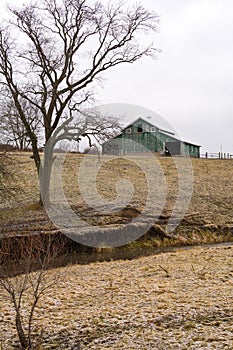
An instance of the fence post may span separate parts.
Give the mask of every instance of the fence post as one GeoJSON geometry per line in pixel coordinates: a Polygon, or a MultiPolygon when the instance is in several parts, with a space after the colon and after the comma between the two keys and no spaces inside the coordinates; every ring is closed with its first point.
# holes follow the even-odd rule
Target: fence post
{"type": "Polygon", "coordinates": [[[206,152],[205,157],[207,160],[208,156],[208,152],[206,152]]]}

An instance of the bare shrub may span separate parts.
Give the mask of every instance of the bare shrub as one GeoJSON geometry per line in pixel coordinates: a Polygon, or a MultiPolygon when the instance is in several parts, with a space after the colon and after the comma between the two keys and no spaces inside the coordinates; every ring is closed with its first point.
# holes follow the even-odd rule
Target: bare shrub
{"type": "Polygon", "coordinates": [[[35,310],[38,306],[38,302],[45,295],[47,291],[56,286],[60,277],[60,272],[59,268],[55,273],[49,273],[49,268],[54,265],[61,255],[64,249],[62,241],[58,236],[48,235],[30,235],[32,236],[18,237],[14,241],[13,248],[11,239],[1,239],[0,264],[0,287],[2,298],[11,303],[14,311],[14,321],[21,349],[38,349],[42,341],[44,331],[42,326],[38,333],[38,326],[33,321],[35,310]]]}

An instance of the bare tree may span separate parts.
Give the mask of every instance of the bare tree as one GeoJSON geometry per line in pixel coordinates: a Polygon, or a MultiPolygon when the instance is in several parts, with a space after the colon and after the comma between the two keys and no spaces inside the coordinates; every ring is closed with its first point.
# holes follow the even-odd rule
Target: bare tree
{"type": "Polygon", "coordinates": [[[75,122],[73,129],[69,126],[77,112],[81,110],[83,103],[90,101],[94,92],[90,90],[92,83],[101,78],[103,72],[124,63],[132,63],[146,56],[155,56],[157,51],[152,44],[144,44],[141,35],[156,32],[158,21],[157,15],[146,10],[143,6],[139,5],[129,8],[123,3],[114,4],[110,2],[106,6],[99,2],[94,3],[87,0],[43,0],[24,6],[20,9],[10,8],[10,12],[14,17],[8,25],[0,28],[0,72],[4,89],[7,89],[12,98],[16,109],[31,142],[36,167],[41,176],[40,190],[45,201],[49,201],[49,188],[53,158],[53,151],[55,140],[55,135],[64,138],[70,138],[73,131],[75,139],[87,132],[75,122]],[[44,137],[46,147],[42,161],[38,146],[38,138],[28,120],[24,101],[37,111],[37,115],[43,127],[44,137]],[[48,146],[52,136],[54,138],[48,146]]]}
{"type": "Polygon", "coordinates": [[[43,332],[43,328],[36,335],[34,328],[38,328],[38,324],[33,328],[33,320],[35,311],[39,301],[45,295],[48,290],[57,285],[60,275],[59,269],[52,273],[49,273],[49,266],[51,268],[62,252],[64,255],[64,245],[65,240],[59,239],[58,236],[46,235],[33,235],[25,237],[5,238],[1,240],[0,263],[0,282],[1,298],[6,301],[9,300],[13,308],[15,315],[15,325],[19,341],[22,349],[36,349],[35,344],[42,342],[43,332]]]}
{"type": "MultiPolygon", "coordinates": [[[[18,112],[12,99],[7,96],[2,95],[2,98],[0,99],[1,105],[0,118],[1,128],[0,132],[2,140],[6,143],[14,146],[20,151],[28,149],[31,145],[31,141],[28,136],[26,128],[24,124],[19,116],[18,112]]],[[[27,117],[27,121],[31,129],[35,135],[39,136],[40,131],[41,127],[41,122],[37,115],[38,114],[38,110],[32,106],[25,100],[21,103],[27,117]]]]}
{"type": "Polygon", "coordinates": [[[16,165],[16,161],[7,155],[8,154],[3,152],[1,153],[0,151],[0,201],[3,202],[4,200],[12,198],[16,192],[18,187],[17,188],[16,182],[17,174],[13,170],[16,165]]]}

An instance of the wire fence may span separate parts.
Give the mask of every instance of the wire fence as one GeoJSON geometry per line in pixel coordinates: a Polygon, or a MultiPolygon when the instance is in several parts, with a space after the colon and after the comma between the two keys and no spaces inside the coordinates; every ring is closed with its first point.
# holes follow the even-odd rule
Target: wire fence
{"type": "Polygon", "coordinates": [[[219,152],[215,153],[206,152],[202,154],[201,153],[201,158],[210,159],[233,159],[233,154],[223,152],[219,152]]]}

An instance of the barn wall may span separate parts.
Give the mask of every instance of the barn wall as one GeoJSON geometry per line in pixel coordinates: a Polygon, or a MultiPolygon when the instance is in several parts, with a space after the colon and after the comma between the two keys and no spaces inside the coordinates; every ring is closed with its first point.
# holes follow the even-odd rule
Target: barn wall
{"type": "Polygon", "coordinates": [[[193,145],[186,142],[182,142],[171,135],[167,134],[164,132],[160,132],[158,128],[140,118],[137,121],[123,130],[122,134],[106,142],[102,146],[102,150],[104,154],[117,154],[115,155],[130,153],[138,153],[150,151],[153,152],[165,152],[165,146],[172,155],[188,155],[194,157],[200,157],[200,150],[199,146],[193,145]]]}
{"type": "Polygon", "coordinates": [[[199,158],[200,156],[200,147],[196,145],[194,145],[184,142],[183,145],[184,154],[193,157],[199,158]]]}

